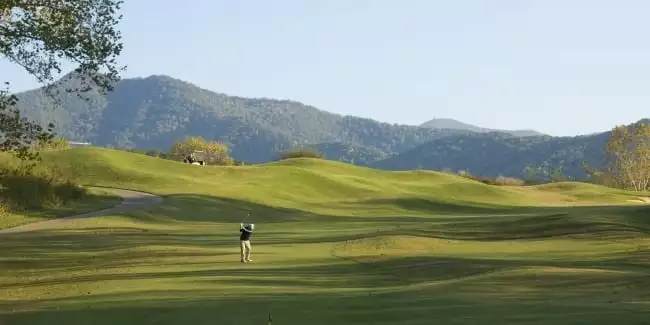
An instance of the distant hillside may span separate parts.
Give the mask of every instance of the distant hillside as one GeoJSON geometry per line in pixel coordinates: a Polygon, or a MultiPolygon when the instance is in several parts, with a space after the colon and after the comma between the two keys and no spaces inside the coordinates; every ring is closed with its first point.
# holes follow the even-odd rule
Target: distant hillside
{"type": "MultiPolygon", "coordinates": [[[[53,121],[59,134],[71,140],[91,142],[96,145],[127,148],[168,150],[174,142],[190,135],[225,141],[230,145],[232,155],[237,159],[253,162],[263,162],[276,158],[279,152],[295,146],[315,145],[323,150],[326,156],[337,159],[343,147],[359,148],[360,150],[346,150],[343,158],[348,161],[373,162],[404,151],[431,140],[450,135],[464,133],[457,130],[441,130],[383,123],[369,119],[339,115],[323,111],[298,102],[284,100],[244,98],[212,92],[183,81],[166,76],[151,76],[146,78],[124,79],[119,83],[114,91],[107,96],[94,94],[89,104],[70,94],[63,98],[64,108],[55,110],[51,109],[52,104],[39,89],[18,94],[20,110],[29,118],[38,120],[43,124],[53,121]],[[331,147],[334,152],[327,152],[331,147]]],[[[76,80],[67,78],[61,82],[61,87],[76,80]]]]}
{"type": "MultiPolygon", "coordinates": [[[[313,147],[330,159],[385,169],[411,169],[415,168],[465,170],[484,176],[502,175],[519,177],[526,165],[539,166],[546,164],[564,168],[569,175],[576,177],[584,176],[580,164],[583,159],[597,167],[602,160],[602,149],[607,133],[576,137],[558,137],[531,135],[524,137],[512,135],[523,131],[495,132],[449,120],[437,120],[426,127],[389,124],[370,119],[334,114],[295,101],[229,96],[200,88],[190,83],[166,76],[152,76],[145,78],[124,79],[110,95],[91,94],[91,102],[85,102],[71,94],[62,97],[63,107],[55,109],[40,89],[19,93],[19,107],[26,117],[43,123],[54,122],[60,135],[74,141],[85,141],[101,146],[147,150],[151,149],[168,150],[173,143],[187,136],[200,136],[229,143],[233,158],[251,163],[259,163],[277,159],[281,152],[296,147],[313,147]]],[[[61,81],[61,88],[76,81],[72,78],[61,81]]]]}
{"type": "Polygon", "coordinates": [[[371,164],[372,167],[392,170],[406,170],[420,168],[436,170],[449,169],[455,171],[464,170],[476,175],[492,177],[499,175],[521,177],[527,166],[541,167],[546,165],[552,168],[562,167],[566,175],[578,178],[586,177],[582,164],[583,160],[592,166],[601,166],[603,161],[603,151],[609,133],[605,132],[590,136],[562,137],[541,136],[521,137],[496,133],[487,133],[468,136],[462,135],[435,140],[426,143],[403,153],[375,163],[371,164]]]}
{"type": "MultiPolygon", "coordinates": [[[[451,136],[433,140],[378,162],[371,163],[370,167],[392,170],[426,169],[435,170],[448,170],[457,171],[464,170],[472,174],[489,177],[502,176],[524,177],[526,167],[533,167],[544,173],[559,167],[565,175],[581,180],[587,176],[583,167],[583,161],[592,167],[601,168],[604,161],[604,149],[611,132],[607,131],[593,134],[570,137],[534,136],[523,137],[499,132],[477,133],[451,136]]],[[[632,124],[650,123],[650,119],[642,119],[632,124]]]]}
{"type": "Polygon", "coordinates": [[[534,130],[505,130],[493,129],[485,128],[469,124],[464,123],[453,119],[443,118],[436,118],[421,124],[420,127],[432,128],[437,129],[449,129],[462,130],[474,132],[479,133],[496,132],[500,132],[507,133],[512,135],[522,137],[546,135],[534,130]]]}

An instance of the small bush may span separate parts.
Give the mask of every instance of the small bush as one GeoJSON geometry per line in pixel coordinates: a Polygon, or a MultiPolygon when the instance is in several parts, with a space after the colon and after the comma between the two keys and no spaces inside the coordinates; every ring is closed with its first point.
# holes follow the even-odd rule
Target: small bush
{"type": "Polygon", "coordinates": [[[11,213],[12,209],[10,204],[9,202],[5,202],[5,200],[0,200],[0,217],[3,216],[5,216],[11,213]]]}
{"type": "Polygon", "coordinates": [[[468,172],[464,170],[461,170],[456,173],[459,176],[481,182],[485,184],[491,185],[504,186],[522,186],[526,184],[523,180],[511,177],[499,176],[493,179],[485,177],[477,176],[473,175],[468,172]]]}
{"type": "Polygon", "coordinates": [[[465,178],[471,179],[475,179],[475,177],[465,170],[459,170],[457,173],[457,175],[465,178]]]}
{"type": "Polygon", "coordinates": [[[153,157],[157,157],[163,159],[168,159],[168,153],[162,151],[157,149],[153,149],[145,152],[146,155],[153,157]]]}
{"type": "Polygon", "coordinates": [[[313,158],[322,159],[324,158],[322,154],[317,151],[317,150],[309,148],[302,148],[298,149],[294,149],[290,151],[282,153],[279,160],[283,160],[297,158],[313,158]]]}
{"type": "Polygon", "coordinates": [[[35,148],[38,151],[57,150],[66,149],[70,147],[69,142],[63,138],[59,137],[55,137],[55,138],[50,139],[47,141],[37,141],[35,148]]]}
{"type": "Polygon", "coordinates": [[[0,201],[5,208],[12,210],[29,210],[60,206],[69,202],[83,198],[86,193],[85,189],[79,186],[55,170],[45,168],[38,166],[34,168],[27,168],[20,166],[4,166],[0,172],[0,201]]]}
{"type": "Polygon", "coordinates": [[[494,185],[507,186],[522,186],[526,184],[523,180],[511,177],[499,176],[494,179],[494,185]]]}
{"type": "Polygon", "coordinates": [[[233,160],[233,164],[236,166],[244,166],[249,164],[246,161],[242,160],[235,160],[237,159],[233,160]]]}
{"type": "Polygon", "coordinates": [[[456,174],[459,176],[476,181],[477,181],[488,184],[492,181],[488,178],[472,175],[472,174],[465,170],[459,170],[456,174]]]}

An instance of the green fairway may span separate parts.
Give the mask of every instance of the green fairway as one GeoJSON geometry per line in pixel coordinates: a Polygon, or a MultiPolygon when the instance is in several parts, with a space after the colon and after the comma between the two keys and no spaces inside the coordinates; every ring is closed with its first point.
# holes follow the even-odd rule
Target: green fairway
{"type": "Polygon", "coordinates": [[[95,324],[266,324],[270,312],[273,316],[273,325],[394,324],[647,324],[650,300],[650,211],[646,205],[630,203],[638,194],[579,183],[564,183],[525,187],[495,187],[444,173],[379,171],[330,161],[298,159],[257,166],[233,167],[194,166],[115,150],[87,148],[46,153],[43,160],[86,184],[140,190],[166,196],[163,203],[122,215],[67,221],[59,227],[27,233],[0,235],[0,324],[58,325],[95,324]],[[248,211],[257,227],[252,239],[252,264],[239,264],[239,222],[248,211]]]}

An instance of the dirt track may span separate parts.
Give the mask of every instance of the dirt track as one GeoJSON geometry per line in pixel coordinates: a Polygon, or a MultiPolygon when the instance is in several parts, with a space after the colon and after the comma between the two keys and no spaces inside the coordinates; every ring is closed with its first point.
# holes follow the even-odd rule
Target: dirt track
{"type": "Polygon", "coordinates": [[[94,211],[72,216],[36,222],[11,228],[0,230],[0,234],[16,233],[50,228],[54,228],[62,223],[70,220],[94,217],[110,214],[114,214],[128,212],[143,207],[162,202],[163,198],[159,196],[148,193],[136,191],[111,188],[98,188],[111,194],[122,198],[122,202],[112,207],[106,209],[94,211]]]}

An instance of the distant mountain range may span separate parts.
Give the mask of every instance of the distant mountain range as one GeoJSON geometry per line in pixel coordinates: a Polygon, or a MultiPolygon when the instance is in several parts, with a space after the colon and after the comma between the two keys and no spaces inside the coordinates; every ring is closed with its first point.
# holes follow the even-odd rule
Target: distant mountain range
{"type": "Polygon", "coordinates": [[[541,136],[546,134],[538,132],[534,130],[505,130],[493,129],[485,128],[469,124],[464,123],[453,119],[445,118],[435,118],[419,125],[422,127],[438,129],[450,129],[463,130],[470,131],[478,133],[495,132],[507,133],[516,136],[524,137],[533,136],[541,136]]]}
{"type": "MultiPolygon", "coordinates": [[[[419,126],[399,125],[380,122],[370,119],[329,113],[308,105],[293,101],[230,96],[200,88],[190,83],[163,75],[157,75],[144,78],[123,79],[108,96],[90,92],[91,100],[86,103],[72,94],[62,96],[63,108],[52,109],[53,104],[40,89],[19,93],[19,107],[25,116],[43,124],[54,122],[58,133],[69,140],[90,142],[95,145],[124,148],[168,150],[173,143],[187,136],[200,136],[229,144],[233,158],[254,163],[266,162],[278,158],[281,152],[296,147],[315,147],[328,158],[372,167],[392,170],[417,168],[463,170],[486,176],[520,176],[526,166],[554,165],[564,167],[568,174],[577,177],[585,176],[579,164],[583,160],[598,167],[602,158],[602,149],[608,133],[576,137],[552,137],[533,131],[508,131],[487,129],[448,119],[436,119],[419,126]]],[[[78,81],[73,77],[61,79],[59,88],[78,81]]]]}

